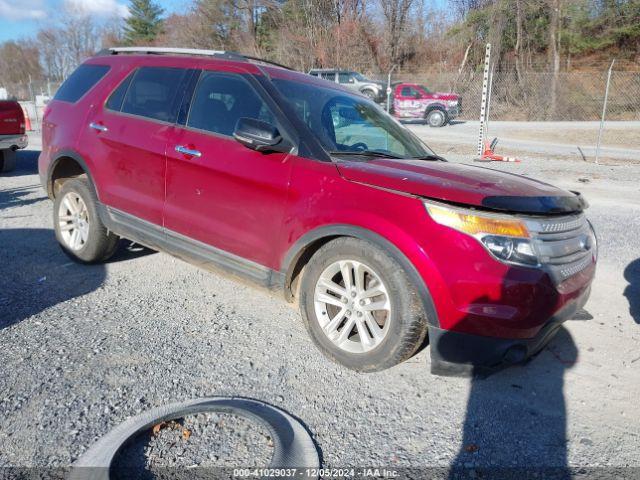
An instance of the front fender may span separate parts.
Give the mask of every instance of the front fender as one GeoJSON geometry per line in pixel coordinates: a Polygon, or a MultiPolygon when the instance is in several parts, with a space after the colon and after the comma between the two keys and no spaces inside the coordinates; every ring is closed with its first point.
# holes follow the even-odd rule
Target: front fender
{"type": "MultiPolygon", "coordinates": [[[[332,224],[318,227],[304,234],[290,247],[284,258],[281,271],[285,273],[287,279],[295,267],[297,261],[308,247],[319,240],[324,239],[347,236],[362,239],[370,242],[381,248],[391,255],[402,267],[417,289],[424,307],[429,325],[439,327],[440,323],[431,293],[422,276],[404,252],[384,236],[367,228],[349,224],[332,224]]],[[[416,248],[409,256],[417,254],[425,257],[425,261],[429,262],[424,252],[416,248]]],[[[415,242],[403,240],[403,245],[405,249],[412,244],[416,247],[415,242]]],[[[431,264],[430,270],[434,268],[431,264]]]]}

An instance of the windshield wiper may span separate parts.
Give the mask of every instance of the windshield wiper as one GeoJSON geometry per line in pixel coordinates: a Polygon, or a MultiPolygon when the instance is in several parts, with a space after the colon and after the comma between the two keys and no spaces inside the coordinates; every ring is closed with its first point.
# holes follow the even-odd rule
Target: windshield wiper
{"type": "Polygon", "coordinates": [[[412,160],[420,160],[439,161],[443,161],[445,162],[449,161],[445,159],[445,158],[435,154],[429,154],[423,156],[411,157],[412,160]]]}
{"type": "Polygon", "coordinates": [[[407,157],[403,157],[384,152],[368,150],[361,150],[357,151],[330,151],[329,154],[334,155],[360,156],[372,157],[374,156],[394,159],[404,159],[407,157]]]}

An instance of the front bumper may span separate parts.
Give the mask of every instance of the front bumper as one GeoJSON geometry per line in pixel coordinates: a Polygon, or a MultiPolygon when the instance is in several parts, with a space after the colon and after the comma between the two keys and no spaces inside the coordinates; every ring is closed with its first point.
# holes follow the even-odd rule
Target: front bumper
{"type": "Polygon", "coordinates": [[[512,339],[489,337],[451,331],[429,326],[429,341],[431,357],[431,374],[447,376],[468,376],[476,374],[487,374],[507,366],[523,362],[541,351],[559,330],[563,322],[571,318],[585,305],[590,293],[590,286],[578,297],[565,305],[551,317],[535,337],[524,339],[512,339]]]}
{"type": "Polygon", "coordinates": [[[13,149],[13,150],[26,148],[28,144],[28,136],[25,134],[21,135],[0,135],[0,150],[13,149]]]}
{"type": "Polygon", "coordinates": [[[460,105],[456,105],[458,106],[451,107],[446,110],[448,118],[452,119],[456,118],[460,116],[462,112],[461,107],[460,105]]]}

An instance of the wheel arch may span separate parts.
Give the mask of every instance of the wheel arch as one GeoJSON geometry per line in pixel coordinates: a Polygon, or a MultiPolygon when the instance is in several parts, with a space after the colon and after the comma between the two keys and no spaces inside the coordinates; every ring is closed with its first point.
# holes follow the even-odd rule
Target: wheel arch
{"type": "Polygon", "coordinates": [[[429,325],[439,327],[440,323],[430,291],[415,267],[398,247],[382,236],[368,229],[351,225],[338,224],[334,225],[319,227],[307,233],[298,239],[289,249],[283,260],[281,271],[284,275],[284,293],[287,301],[291,302],[295,301],[300,278],[305,266],[318,249],[330,241],[342,237],[350,237],[368,241],[388,252],[403,268],[417,289],[426,314],[429,325]]]}
{"type": "Polygon", "coordinates": [[[380,95],[380,91],[376,88],[372,86],[365,86],[363,87],[362,87],[358,90],[363,94],[367,94],[364,92],[368,92],[368,91],[373,93],[375,97],[378,97],[380,95]]]}
{"type": "Polygon", "coordinates": [[[86,175],[97,194],[93,177],[87,163],[81,155],[74,151],[70,150],[65,150],[59,152],[49,166],[46,178],[46,191],[48,196],[53,199],[63,182],[56,183],[57,181],[77,177],[82,175],[86,175]]]}
{"type": "Polygon", "coordinates": [[[446,108],[443,104],[439,103],[435,103],[427,106],[425,110],[425,118],[431,111],[435,110],[439,110],[443,112],[444,114],[448,116],[446,108]]]}

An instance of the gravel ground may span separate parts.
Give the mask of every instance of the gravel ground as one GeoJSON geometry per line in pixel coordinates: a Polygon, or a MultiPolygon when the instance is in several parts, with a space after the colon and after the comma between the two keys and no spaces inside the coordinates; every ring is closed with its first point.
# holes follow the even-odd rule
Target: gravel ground
{"type": "MultiPolygon", "coordinates": [[[[0,179],[0,467],[67,467],[97,439],[123,420],[148,408],[183,399],[219,395],[236,395],[260,399],[281,407],[304,422],[317,443],[324,466],[448,467],[519,466],[639,467],[640,417],[636,404],[640,394],[640,190],[640,166],[608,167],[540,158],[517,164],[494,164],[490,166],[529,175],[582,191],[592,204],[588,213],[600,235],[600,264],[591,299],[578,319],[570,321],[544,352],[525,366],[511,368],[485,379],[436,378],[429,373],[428,348],[400,366],[380,373],[358,375],[326,360],[308,338],[297,311],[267,293],[199,269],[164,254],[133,248],[124,249],[106,265],[82,266],[71,262],[55,244],[50,205],[39,185],[36,164],[38,142],[33,139],[34,150],[20,153],[18,170],[0,179]]],[[[186,419],[189,429],[202,430],[204,442],[187,453],[180,441],[172,447],[162,439],[175,433],[169,429],[144,447],[146,465],[168,465],[182,457],[186,463],[203,464],[215,456],[226,465],[234,461],[233,442],[248,442],[248,453],[264,438],[242,422],[230,425],[229,432],[207,432],[204,420],[186,419]]]]}
{"type": "Polygon", "coordinates": [[[124,448],[114,460],[115,477],[123,479],[145,479],[160,476],[174,469],[189,469],[195,466],[206,468],[267,467],[273,454],[273,443],[266,428],[260,424],[232,414],[200,414],[185,417],[182,421],[158,424],[154,429],[139,435],[124,448]]]}

